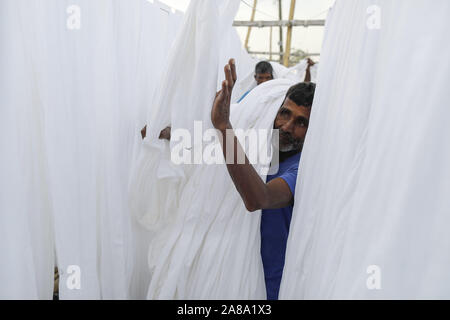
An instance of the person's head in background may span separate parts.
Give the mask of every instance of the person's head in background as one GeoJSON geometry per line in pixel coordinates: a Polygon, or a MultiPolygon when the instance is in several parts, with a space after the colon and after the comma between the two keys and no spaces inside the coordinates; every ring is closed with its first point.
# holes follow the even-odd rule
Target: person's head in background
{"type": "Polygon", "coordinates": [[[262,61],[255,65],[255,76],[254,76],[257,83],[257,85],[259,85],[265,82],[273,79],[273,69],[270,63],[266,61],[262,61]]]}

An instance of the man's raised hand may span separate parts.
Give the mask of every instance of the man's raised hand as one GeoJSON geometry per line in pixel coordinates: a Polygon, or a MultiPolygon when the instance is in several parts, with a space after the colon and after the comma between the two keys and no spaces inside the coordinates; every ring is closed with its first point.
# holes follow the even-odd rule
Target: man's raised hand
{"type": "Polygon", "coordinates": [[[228,64],[224,66],[225,79],[222,83],[222,88],[216,95],[213,105],[211,115],[211,119],[213,124],[215,128],[221,130],[225,130],[230,127],[230,112],[231,96],[234,85],[237,79],[235,62],[234,59],[230,59],[228,64]]]}

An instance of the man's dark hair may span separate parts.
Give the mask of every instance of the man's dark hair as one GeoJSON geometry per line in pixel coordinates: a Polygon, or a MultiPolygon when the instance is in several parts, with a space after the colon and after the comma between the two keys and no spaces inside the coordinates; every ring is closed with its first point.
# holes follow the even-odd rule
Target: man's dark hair
{"type": "Polygon", "coordinates": [[[257,63],[255,67],[255,74],[263,74],[267,73],[273,75],[273,70],[272,66],[269,62],[265,61],[260,61],[262,62],[257,63]]]}
{"type": "Polygon", "coordinates": [[[289,98],[291,100],[298,106],[310,107],[312,106],[316,87],[315,83],[310,83],[302,82],[290,87],[286,95],[285,99],[289,98]]]}

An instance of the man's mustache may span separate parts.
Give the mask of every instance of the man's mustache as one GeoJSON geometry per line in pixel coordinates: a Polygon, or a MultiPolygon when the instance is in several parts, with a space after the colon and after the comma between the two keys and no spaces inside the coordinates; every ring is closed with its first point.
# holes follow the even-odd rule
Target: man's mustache
{"type": "MultiPolygon", "coordinates": [[[[277,129],[279,132],[279,139],[283,140],[283,147],[284,149],[289,148],[288,152],[289,151],[296,150],[301,150],[303,146],[304,140],[302,139],[295,139],[293,135],[292,134],[281,129],[277,129]]],[[[285,152],[288,150],[284,151],[285,152]]]]}
{"type": "Polygon", "coordinates": [[[280,137],[283,137],[284,139],[289,141],[290,142],[295,143],[296,141],[296,140],[291,134],[280,129],[279,128],[279,133],[280,137]]]}

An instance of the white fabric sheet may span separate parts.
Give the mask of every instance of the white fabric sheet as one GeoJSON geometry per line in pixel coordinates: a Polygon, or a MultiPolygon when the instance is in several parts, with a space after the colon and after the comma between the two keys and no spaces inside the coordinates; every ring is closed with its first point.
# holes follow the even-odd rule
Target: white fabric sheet
{"type": "Polygon", "coordinates": [[[293,215],[280,294],[281,299],[413,299],[450,298],[450,234],[447,229],[450,222],[450,152],[448,119],[450,115],[450,92],[447,87],[450,82],[450,43],[448,39],[450,3],[446,1],[403,0],[391,1],[342,0],[337,2],[328,21],[311,121],[300,165],[293,215]],[[370,29],[376,25],[373,5],[380,9],[380,29],[370,29]]]}
{"type": "Polygon", "coordinates": [[[1,185],[0,282],[0,298],[17,298],[48,299],[52,297],[55,250],[60,274],[60,299],[104,299],[145,298],[149,277],[142,251],[146,252],[149,235],[142,230],[132,232],[132,223],[127,206],[127,193],[130,167],[140,136],[140,130],[145,122],[150,97],[155,90],[168,51],[182,15],[173,13],[157,1],[153,4],[147,1],[89,0],[64,1],[56,0],[6,0],[0,2],[1,27],[0,32],[0,62],[3,70],[0,76],[1,133],[1,185]],[[66,284],[71,264],[80,267],[80,289],[70,289],[66,284]],[[72,29],[74,10],[79,11],[80,29],[72,29]]]}
{"type": "MultiPolygon", "coordinates": [[[[304,59],[297,64],[289,68],[286,67],[276,62],[270,62],[273,68],[273,75],[274,79],[287,79],[291,80],[296,83],[303,82],[305,78],[306,74],[307,65],[307,61],[308,60],[304,59]]],[[[258,86],[254,77],[255,75],[254,71],[256,64],[261,61],[253,59],[248,62],[253,64],[253,68],[246,73],[243,77],[239,77],[234,89],[232,96],[232,101],[236,102],[247,92],[258,86]]],[[[317,73],[317,66],[313,66],[311,69],[311,82],[315,82],[317,73]]]]}
{"type": "Polygon", "coordinates": [[[0,6],[0,75],[0,256],[0,299],[48,299],[52,297],[53,283],[53,268],[54,262],[52,218],[50,214],[51,205],[45,147],[43,107],[32,67],[31,52],[25,49],[23,40],[18,34],[22,27],[18,10],[12,1],[1,1],[0,6]]]}

